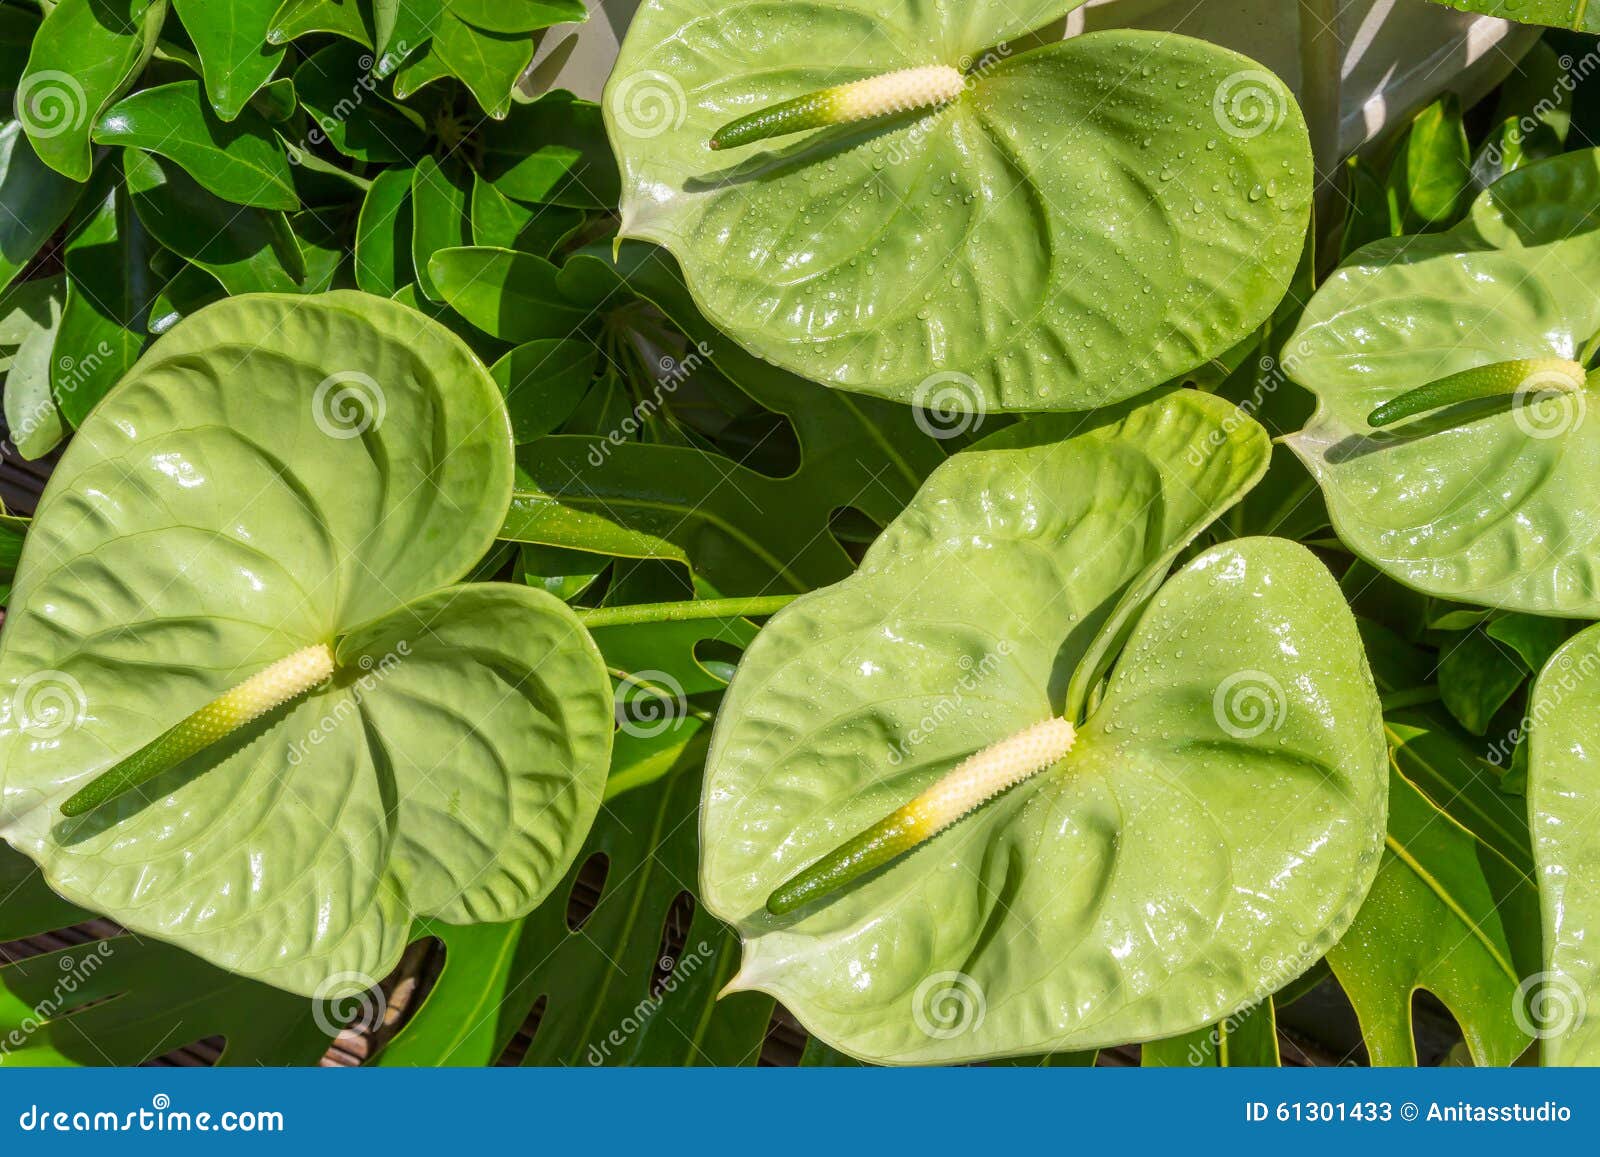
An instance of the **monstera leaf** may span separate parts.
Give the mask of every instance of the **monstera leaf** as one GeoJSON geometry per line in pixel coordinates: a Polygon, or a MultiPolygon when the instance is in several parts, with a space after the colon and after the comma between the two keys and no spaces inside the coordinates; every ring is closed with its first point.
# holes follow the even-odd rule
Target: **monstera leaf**
{"type": "Polygon", "coordinates": [[[1183,391],[1073,430],[1067,418],[1042,418],[1005,431],[939,468],[850,579],[797,600],[759,635],[737,672],[713,733],[703,808],[703,899],[744,937],[744,962],[731,987],[769,991],[827,1043],[865,1060],[922,1063],[1074,1050],[1171,1036],[1217,1022],[1268,995],[1315,963],[1349,923],[1372,879],[1383,844],[1386,770],[1378,703],[1354,623],[1330,575],[1302,548],[1278,539],[1245,539],[1203,552],[1156,591],[1176,553],[1263,474],[1270,450],[1264,432],[1225,401],[1183,391]],[[785,917],[763,908],[775,887],[937,780],[960,760],[1059,714],[1077,724],[1076,743],[1062,760],[875,873],[785,917]]]}
{"type": "Polygon", "coordinates": [[[1600,327],[1600,153],[1589,149],[1516,170],[1482,194],[1462,223],[1448,233],[1383,240],[1363,248],[1320,289],[1286,348],[1284,362],[1296,378],[1319,396],[1318,413],[1290,443],[1321,483],[1339,537],[1361,556],[1404,584],[1452,600],[1543,614],[1594,617],[1600,614],[1600,511],[1589,498],[1600,461],[1600,417],[1591,386],[1569,391],[1555,363],[1587,360],[1600,327]],[[1415,389],[1489,366],[1508,373],[1503,394],[1452,404],[1378,430],[1368,423],[1374,410],[1415,389]]]}
{"type": "Polygon", "coordinates": [[[582,842],[603,790],[612,731],[610,685],[598,651],[570,610],[540,590],[493,584],[452,586],[489,548],[510,496],[511,428],[496,385],[460,341],[411,309],[349,291],[313,298],[263,295],[232,299],[198,312],[163,337],[83,424],[47,488],[26,542],[0,648],[0,835],[39,863],[54,890],[136,931],[174,942],[213,963],[294,991],[330,994],[364,987],[396,962],[415,914],[456,922],[509,919],[529,911],[559,879],[582,842]],[[63,800],[210,702],[309,647],[331,653],[333,676],[102,807],[64,820],[63,800]]]}
{"type": "Polygon", "coordinates": [[[623,174],[622,233],[669,247],[708,319],[755,353],[802,376],[854,391],[919,402],[936,393],[971,410],[1085,409],[1133,396],[1203,363],[1248,336],[1282,297],[1302,248],[1311,193],[1311,154],[1303,118],[1282,83],[1243,56],[1176,35],[1118,31],[1092,34],[1025,52],[1008,43],[1078,7],[1074,0],[1031,0],[1021,5],[885,5],[873,2],[647,0],[638,10],[607,88],[603,110],[623,174]],[[786,138],[713,150],[707,143],[730,120],[806,94],[910,68],[942,75],[947,102],[786,138]]]}
{"type": "Polygon", "coordinates": [[[1531,733],[1528,793],[1543,922],[1546,971],[1525,987],[1527,1027],[1542,1038],[1541,1057],[1546,1065],[1600,1065],[1600,1008],[1588,1007],[1600,989],[1600,953],[1595,944],[1600,916],[1600,838],[1596,836],[1600,789],[1592,731],[1600,701],[1600,628],[1590,628],[1567,643],[1546,665],[1535,686],[1529,714],[1536,723],[1531,733]]]}

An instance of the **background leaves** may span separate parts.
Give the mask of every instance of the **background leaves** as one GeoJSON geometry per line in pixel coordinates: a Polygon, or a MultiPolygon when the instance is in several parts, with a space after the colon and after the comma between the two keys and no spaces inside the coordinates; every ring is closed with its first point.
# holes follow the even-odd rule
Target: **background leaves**
{"type": "MultiPolygon", "coordinates": [[[[507,393],[521,442],[516,505],[476,577],[528,582],[580,608],[813,588],[842,578],[938,463],[1005,420],[947,429],[919,410],[839,396],[749,356],[704,321],[665,254],[635,243],[610,256],[620,184],[596,107],[556,92],[533,99],[513,90],[531,29],[584,16],[570,0],[486,4],[244,0],[228,4],[62,0],[47,16],[17,2],[0,6],[0,79],[9,115],[0,136],[0,366],[13,448],[40,463],[3,471],[0,584],[6,584],[51,450],[116,374],[95,361],[103,337],[117,366],[184,314],[225,295],[357,287],[417,304],[467,339],[507,393]],[[538,286],[565,324],[553,327],[475,286],[432,275],[438,252],[509,251],[498,263],[540,270],[538,286]],[[155,90],[180,143],[93,133],[121,101],[146,115],[155,90]],[[80,84],[66,120],[24,121],[50,114],[53,72],[80,84]]],[[[1286,1061],[1363,1057],[1359,1028],[1371,1027],[1370,1060],[1438,1059],[1460,1027],[1479,1063],[1503,1063],[1528,1041],[1507,1018],[1507,988],[1540,968],[1537,921],[1525,918],[1530,839],[1524,791],[1531,677],[1582,623],[1478,611],[1427,599],[1381,578],[1342,548],[1306,472],[1279,446],[1265,481],[1193,548],[1248,534],[1275,533],[1307,544],[1340,575],[1385,699],[1399,821],[1389,834],[1445,888],[1443,896],[1391,848],[1379,874],[1383,897],[1310,990],[1278,993],[1273,1026],[1260,1017],[1147,1047],[1148,1059],[1193,1064],[1188,1046],[1226,1038],[1209,1059],[1268,1061],[1274,1027],[1286,1061]]],[[[724,680],[756,624],[724,621],[663,632],[616,628],[600,633],[614,677],[654,673],[674,721],[655,737],[617,733],[609,800],[578,866],[534,916],[518,924],[413,930],[433,964],[402,979],[417,986],[419,1012],[388,1048],[385,1064],[531,1059],[683,1061],[702,1056],[728,1063],[801,1056],[799,1032],[762,996],[709,1002],[709,988],[733,961],[695,894],[694,784],[724,680]],[[705,939],[715,964],[666,990],[659,945],[705,939]],[[660,1004],[620,1046],[605,1043],[654,991],[660,1004]],[[590,852],[616,853],[603,882],[590,852]],[[626,965],[607,981],[602,950],[626,965]]],[[[1360,243],[1454,225],[1477,190],[1541,157],[1594,144],[1600,104],[1578,67],[1593,38],[1552,33],[1489,100],[1469,110],[1444,101],[1422,113],[1417,130],[1351,162],[1329,245],[1308,254],[1273,319],[1186,379],[1235,401],[1278,437],[1303,425],[1311,398],[1288,378],[1283,340],[1318,279],[1360,243]]],[[[118,1060],[221,1033],[227,1061],[311,1060],[327,1038],[296,1004],[98,924],[86,941],[122,944],[100,983],[116,1000],[63,1017],[35,1039],[33,1056],[49,1063],[105,1063],[80,1037],[93,1028],[118,1060]]],[[[0,938],[32,936],[86,917],[5,875],[0,852],[0,938]]],[[[37,1005],[52,957],[0,971],[0,1021],[9,1026],[37,1005]]],[[[841,1059],[812,1041],[807,1064],[841,1059]]]]}

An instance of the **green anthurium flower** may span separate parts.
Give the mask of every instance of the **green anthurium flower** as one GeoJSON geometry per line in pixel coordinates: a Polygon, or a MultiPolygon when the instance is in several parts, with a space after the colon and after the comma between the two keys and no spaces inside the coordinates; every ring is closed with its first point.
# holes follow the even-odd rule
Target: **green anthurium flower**
{"type": "Polygon", "coordinates": [[[773,619],[745,654],[716,723],[704,788],[702,884],[705,902],[744,937],[744,962],[731,987],[769,991],[827,1043],[872,1062],[943,1063],[1152,1040],[1208,1025],[1262,999],[1316,962],[1348,925],[1371,884],[1383,846],[1387,768],[1378,702],[1354,622],[1331,576],[1304,548],[1278,539],[1246,539],[1210,548],[1166,579],[1177,554],[1263,474],[1270,454],[1265,432],[1224,400],[1180,391],[1083,422],[1046,416],[1006,430],[941,466],[847,581],[802,597],[773,619]]]}
{"type": "Polygon", "coordinates": [[[491,546],[512,489],[512,431],[497,386],[458,338],[416,312],[386,300],[343,291],[312,298],[247,295],[204,309],[162,337],[82,425],[50,482],[28,536],[0,645],[0,832],[67,898],[230,969],[296,991],[334,997],[383,975],[397,961],[415,915],[457,922],[510,919],[531,909],[565,873],[601,800],[612,734],[611,689],[601,657],[572,611],[540,590],[496,584],[454,585],[491,546]]]}
{"type": "Polygon", "coordinates": [[[1523,980],[1517,1023],[1540,1040],[1540,1056],[1544,1065],[1600,1065],[1600,1007],[1590,1008],[1600,987],[1600,793],[1600,759],[1593,742],[1593,722],[1600,711],[1600,627],[1592,627],[1572,639],[1548,661],[1537,680],[1530,702],[1528,801],[1544,933],[1545,971],[1523,980]]]}
{"type": "Polygon", "coordinates": [[[1590,369],[1600,338],[1600,153],[1586,149],[1516,170],[1483,193],[1460,225],[1445,233],[1379,241],[1360,250],[1320,288],[1283,353],[1284,366],[1319,398],[1316,415],[1289,443],[1317,477],[1340,538],[1379,569],[1414,588],[1451,600],[1534,613],[1579,617],[1600,616],[1600,511],[1590,497],[1600,464],[1600,401],[1590,369]]]}
{"type": "Polygon", "coordinates": [[[963,411],[1088,409],[1142,393],[1229,349],[1251,332],[1282,297],[1301,252],[1311,200],[1312,158],[1304,120],[1283,83],[1244,56],[1170,33],[1100,32],[1025,50],[1016,42],[1075,8],[1082,0],[1026,0],[1025,4],[882,4],[870,0],[704,3],[693,0],[646,0],[633,20],[602,104],[622,173],[621,232],[671,249],[706,317],[753,352],[793,372],[843,389],[963,411]]]}

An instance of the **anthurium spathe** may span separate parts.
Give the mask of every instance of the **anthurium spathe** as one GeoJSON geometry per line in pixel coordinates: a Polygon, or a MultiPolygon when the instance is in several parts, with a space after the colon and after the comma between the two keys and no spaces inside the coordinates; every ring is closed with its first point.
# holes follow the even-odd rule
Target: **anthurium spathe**
{"type": "Polygon", "coordinates": [[[1319,398],[1315,418],[1288,442],[1316,476],[1341,539],[1361,556],[1410,587],[1447,599],[1539,614],[1578,617],[1600,616],[1600,510],[1591,499],[1600,464],[1600,410],[1591,371],[1600,340],[1600,155],[1584,149],[1516,170],[1482,193],[1464,221],[1446,233],[1382,240],[1358,250],[1318,291],[1284,350],[1283,364],[1319,398]]]}
{"type": "Polygon", "coordinates": [[[0,646],[0,834],[38,862],[56,891],[138,932],[169,940],[217,964],[295,991],[332,995],[382,976],[397,960],[415,915],[459,922],[506,919],[529,911],[566,871],[598,807],[612,735],[610,684],[598,652],[571,610],[540,590],[489,583],[455,585],[489,548],[510,497],[513,440],[496,384],[458,338],[411,309],[359,292],[309,297],[244,296],[204,309],[161,338],[83,424],[51,480],[28,537],[0,646]]]}
{"type": "Polygon", "coordinates": [[[1077,410],[1103,405],[1144,392],[1230,349],[1261,322],[1282,297],[1302,249],[1311,198],[1312,156],[1301,112],[1279,79],[1241,55],[1179,35],[1116,31],[1027,49],[1027,34],[1075,9],[1082,0],[1032,0],[1019,4],[885,5],[869,1],[701,4],[692,0],[649,0],[638,9],[605,92],[604,113],[622,173],[621,232],[669,247],[708,319],[755,353],[800,375],[851,391],[925,403],[929,377],[959,375],[968,410],[1077,410]]]}
{"type": "Polygon", "coordinates": [[[1080,424],[1047,416],[1004,431],[941,466],[848,580],[801,598],[772,620],[745,654],[717,720],[704,789],[702,881],[705,902],[743,936],[744,962],[731,987],[770,992],[825,1041],[864,1060],[939,1064],[1167,1037],[1216,1022],[1272,993],[1316,962],[1351,921],[1371,883],[1383,844],[1387,769],[1378,702],[1355,624],[1331,576],[1306,549],[1279,539],[1246,539],[1211,547],[1167,580],[1175,556],[1262,476],[1270,450],[1263,430],[1223,400],[1181,391],[1080,424]]]}

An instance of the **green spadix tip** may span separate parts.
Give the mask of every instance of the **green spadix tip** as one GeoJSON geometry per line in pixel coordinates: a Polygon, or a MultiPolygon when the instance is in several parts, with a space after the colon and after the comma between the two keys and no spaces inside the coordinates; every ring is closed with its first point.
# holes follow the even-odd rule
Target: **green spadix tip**
{"type": "Polygon", "coordinates": [[[281,704],[303,694],[330,678],[335,668],[334,653],[328,644],[315,644],[299,650],[259,672],[196,711],[86,785],[62,804],[61,813],[68,818],[81,816],[165,772],[281,704]]]}
{"type": "Polygon", "coordinates": [[[1563,358],[1513,359],[1478,367],[1450,375],[1403,393],[1371,411],[1367,418],[1368,426],[1375,429],[1463,402],[1498,397],[1524,398],[1579,391],[1587,386],[1588,373],[1580,363],[1563,358]]]}
{"type": "Polygon", "coordinates": [[[735,119],[722,126],[708,141],[711,150],[735,147],[811,129],[853,123],[944,104],[958,97],[966,88],[966,79],[959,69],[946,65],[932,65],[907,68],[828,88],[775,104],[735,119]]]}
{"type": "Polygon", "coordinates": [[[895,860],[948,828],[994,797],[1056,764],[1072,750],[1078,733],[1066,719],[1051,718],[973,754],[908,803],[790,878],[771,893],[765,905],[770,915],[785,915],[824,897],[895,860]]]}

